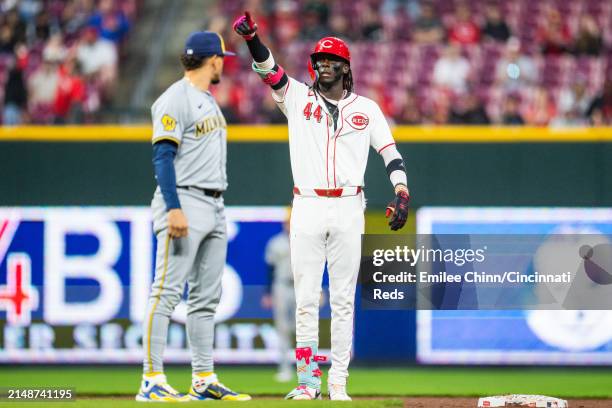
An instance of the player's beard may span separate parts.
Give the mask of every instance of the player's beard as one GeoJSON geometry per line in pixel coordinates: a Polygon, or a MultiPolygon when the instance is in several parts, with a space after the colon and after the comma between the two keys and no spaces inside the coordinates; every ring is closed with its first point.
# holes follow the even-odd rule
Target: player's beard
{"type": "Polygon", "coordinates": [[[211,79],[211,84],[215,85],[219,83],[220,83],[220,77],[216,77],[216,78],[211,79]]]}

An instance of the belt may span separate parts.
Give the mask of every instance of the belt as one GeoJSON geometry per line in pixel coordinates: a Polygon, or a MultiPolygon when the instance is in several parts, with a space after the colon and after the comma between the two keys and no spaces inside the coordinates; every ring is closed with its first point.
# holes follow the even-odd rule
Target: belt
{"type": "Polygon", "coordinates": [[[201,188],[192,186],[177,186],[177,188],[182,189],[196,191],[202,193],[207,196],[213,197],[214,198],[218,198],[222,196],[223,192],[223,191],[208,189],[201,188]]]}
{"type": "Polygon", "coordinates": [[[354,196],[358,194],[362,191],[361,185],[356,187],[347,187],[331,189],[320,189],[302,188],[294,187],[293,190],[294,195],[309,196],[332,197],[336,197],[354,196]]]}

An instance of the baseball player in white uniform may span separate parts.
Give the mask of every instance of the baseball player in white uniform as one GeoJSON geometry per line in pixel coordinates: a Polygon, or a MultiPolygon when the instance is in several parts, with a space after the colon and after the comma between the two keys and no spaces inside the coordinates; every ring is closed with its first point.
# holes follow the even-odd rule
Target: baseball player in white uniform
{"type": "Polygon", "coordinates": [[[152,105],[153,133],[153,163],[158,186],[152,199],[153,225],[157,240],[156,268],[143,327],[143,341],[144,355],[142,384],[135,400],[145,402],[181,402],[195,400],[250,400],[250,396],[236,393],[221,383],[214,372],[213,361],[214,315],[221,296],[221,283],[226,257],[227,243],[226,222],[222,195],[227,186],[226,165],[227,145],[227,131],[226,122],[220,109],[209,90],[210,85],[219,83],[223,67],[223,57],[234,54],[225,50],[222,38],[216,32],[193,32],[187,39],[181,59],[185,75],[169,87],[152,105]],[[187,335],[192,354],[192,382],[188,395],[179,393],[167,383],[162,359],[167,337],[170,317],[183,295],[186,283],[188,284],[187,316],[187,335]]]}
{"type": "Polygon", "coordinates": [[[256,34],[257,26],[247,12],[234,22],[234,30],[245,39],[253,60],[253,68],[272,89],[272,96],[288,120],[290,154],[294,186],[293,209],[290,224],[290,243],[292,271],[294,276],[296,299],[296,358],[298,386],[287,395],[286,399],[316,399],[321,397],[321,372],[317,363],[326,359],[318,354],[318,307],[325,262],[328,267],[331,311],[331,368],[328,374],[329,397],[333,400],[350,400],[346,388],[353,336],[354,300],[361,253],[361,236],[364,232],[364,176],[370,145],[382,156],[396,195],[387,210],[391,230],[403,228],[408,215],[409,193],[404,165],[382,111],[374,101],[354,93],[349,49],[343,41],[334,37],[325,37],[316,44],[308,65],[314,83],[309,86],[288,76],[256,34]]]}

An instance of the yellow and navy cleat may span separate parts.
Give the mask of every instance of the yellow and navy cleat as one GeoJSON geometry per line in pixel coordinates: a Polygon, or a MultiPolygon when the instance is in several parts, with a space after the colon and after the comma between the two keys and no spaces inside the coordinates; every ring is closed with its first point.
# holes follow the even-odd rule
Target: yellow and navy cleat
{"type": "Polygon", "coordinates": [[[153,376],[144,376],[142,381],[140,390],[135,399],[140,402],[167,402],[171,403],[184,402],[188,402],[192,400],[188,395],[182,394],[175,390],[167,382],[165,374],[158,374],[153,376]]]}
{"type": "Polygon", "coordinates": [[[248,401],[252,399],[249,395],[237,393],[233,391],[218,381],[217,375],[212,374],[205,377],[194,376],[188,396],[193,400],[200,401],[216,400],[233,401],[248,401]]]}

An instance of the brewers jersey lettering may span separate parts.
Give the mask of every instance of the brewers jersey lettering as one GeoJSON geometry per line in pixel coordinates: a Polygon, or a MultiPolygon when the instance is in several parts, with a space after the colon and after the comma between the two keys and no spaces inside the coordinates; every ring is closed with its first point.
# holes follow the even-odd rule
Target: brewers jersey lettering
{"type": "Polygon", "coordinates": [[[291,163],[294,182],[298,188],[334,188],[363,186],[370,145],[379,153],[385,148],[394,144],[392,133],[379,106],[370,99],[353,93],[338,102],[339,113],[336,126],[321,96],[306,85],[290,77],[287,85],[281,89],[273,92],[274,99],[288,120],[291,163]]]}
{"type": "Polygon", "coordinates": [[[226,163],[227,151],[226,147],[227,131],[227,125],[220,109],[213,96],[208,92],[201,91],[192,86],[185,77],[170,86],[156,101],[152,107],[153,129],[153,143],[166,139],[176,142],[179,146],[174,163],[175,167],[177,185],[224,191],[227,187],[226,163]]]}

